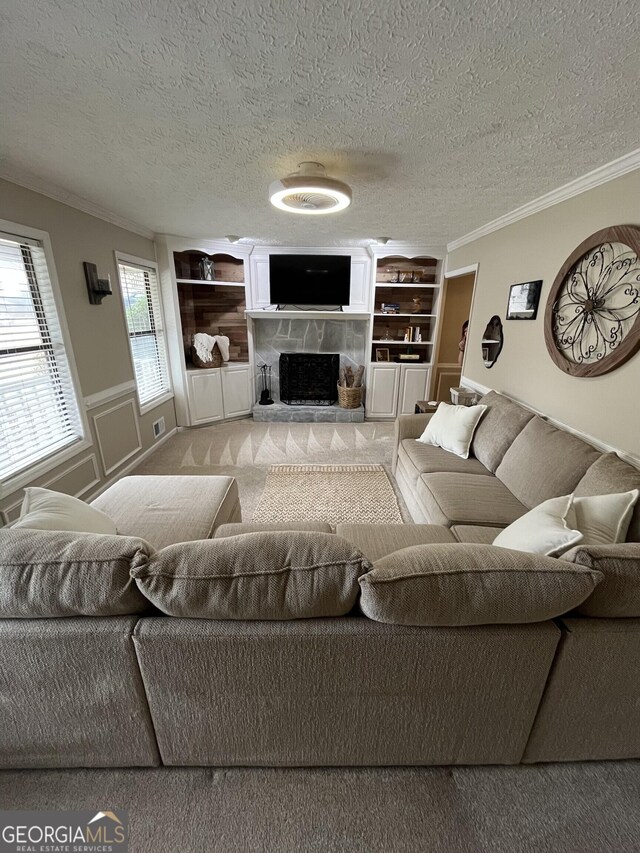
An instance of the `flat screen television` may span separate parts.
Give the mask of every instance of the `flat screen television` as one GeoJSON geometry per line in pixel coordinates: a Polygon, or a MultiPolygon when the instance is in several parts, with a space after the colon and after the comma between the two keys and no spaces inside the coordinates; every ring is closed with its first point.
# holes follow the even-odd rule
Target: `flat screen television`
{"type": "Polygon", "coordinates": [[[350,280],[351,258],[347,255],[298,255],[270,254],[269,259],[270,285],[270,300],[271,304],[301,306],[339,306],[348,305],[350,301],[350,280]]]}

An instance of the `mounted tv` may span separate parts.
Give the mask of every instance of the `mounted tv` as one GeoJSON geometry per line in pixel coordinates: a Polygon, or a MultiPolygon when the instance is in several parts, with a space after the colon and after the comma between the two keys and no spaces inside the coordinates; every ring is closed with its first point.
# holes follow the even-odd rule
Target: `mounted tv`
{"type": "Polygon", "coordinates": [[[339,306],[348,305],[350,301],[350,279],[351,257],[347,255],[298,255],[270,254],[269,259],[270,281],[270,300],[271,304],[299,306],[339,306]]]}

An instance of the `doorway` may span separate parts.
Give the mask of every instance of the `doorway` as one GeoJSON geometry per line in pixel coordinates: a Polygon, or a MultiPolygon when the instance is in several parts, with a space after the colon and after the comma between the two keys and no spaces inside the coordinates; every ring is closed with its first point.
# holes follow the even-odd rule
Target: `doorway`
{"type": "Polygon", "coordinates": [[[464,329],[470,318],[473,295],[477,273],[477,264],[466,268],[445,273],[442,286],[440,320],[437,349],[434,359],[430,399],[438,401],[450,402],[450,388],[459,386],[462,374],[464,350],[460,350],[464,337],[464,329]]]}

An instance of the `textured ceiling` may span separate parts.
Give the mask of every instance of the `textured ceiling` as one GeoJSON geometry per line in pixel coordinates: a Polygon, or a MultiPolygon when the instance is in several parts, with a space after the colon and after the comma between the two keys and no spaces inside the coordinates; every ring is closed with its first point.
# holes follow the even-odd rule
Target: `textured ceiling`
{"type": "Polygon", "coordinates": [[[639,14],[636,0],[563,2],[559,0],[433,0],[338,0],[215,0],[4,0],[0,9],[0,172],[9,175],[26,171],[153,230],[191,236],[244,235],[264,244],[321,245],[358,243],[371,236],[443,244],[524,203],[638,147],[640,129],[637,106],[639,14]],[[330,217],[301,217],[273,210],[267,200],[268,183],[296,168],[301,160],[320,160],[332,175],[351,184],[355,199],[349,210],[330,217]]]}

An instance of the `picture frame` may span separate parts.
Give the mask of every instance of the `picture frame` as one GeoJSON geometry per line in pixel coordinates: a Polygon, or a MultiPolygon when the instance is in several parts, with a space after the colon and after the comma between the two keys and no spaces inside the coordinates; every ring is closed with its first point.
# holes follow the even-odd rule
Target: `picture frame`
{"type": "Polygon", "coordinates": [[[376,362],[390,362],[390,352],[389,348],[376,348],[376,362]]]}
{"type": "Polygon", "coordinates": [[[536,280],[527,282],[515,284],[510,287],[508,303],[506,315],[506,320],[535,320],[537,316],[543,280],[536,280]]]}
{"type": "Polygon", "coordinates": [[[489,360],[489,349],[487,346],[483,346],[482,349],[482,358],[485,362],[489,360]]]}

